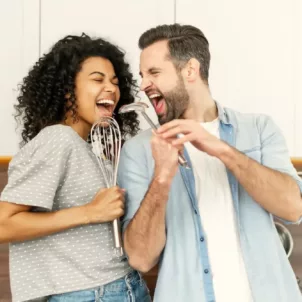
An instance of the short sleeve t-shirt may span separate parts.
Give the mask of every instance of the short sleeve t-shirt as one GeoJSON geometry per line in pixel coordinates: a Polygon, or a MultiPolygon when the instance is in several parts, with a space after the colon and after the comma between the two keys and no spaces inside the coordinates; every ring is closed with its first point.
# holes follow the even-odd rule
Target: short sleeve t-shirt
{"type": "MultiPolygon", "coordinates": [[[[86,289],[109,283],[126,275],[131,269],[126,259],[115,255],[112,226],[111,222],[105,223],[81,226],[37,239],[10,244],[10,278],[13,301],[24,301],[61,293],[86,289]]],[[[100,189],[106,187],[96,158],[92,151],[91,146],[80,137],[71,127],[63,125],[54,125],[45,128],[33,139],[24,146],[12,160],[9,167],[9,180],[1,195],[0,200],[13,203],[32,206],[32,211],[43,212],[55,211],[89,203],[100,189]]]]}

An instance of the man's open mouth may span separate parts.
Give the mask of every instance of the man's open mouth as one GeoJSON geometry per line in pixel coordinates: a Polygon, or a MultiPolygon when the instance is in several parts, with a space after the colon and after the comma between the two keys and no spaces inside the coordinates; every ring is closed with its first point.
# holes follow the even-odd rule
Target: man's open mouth
{"type": "Polygon", "coordinates": [[[157,114],[163,113],[162,112],[164,108],[165,102],[164,98],[161,94],[157,93],[151,93],[153,94],[149,94],[148,96],[154,107],[157,114]]]}

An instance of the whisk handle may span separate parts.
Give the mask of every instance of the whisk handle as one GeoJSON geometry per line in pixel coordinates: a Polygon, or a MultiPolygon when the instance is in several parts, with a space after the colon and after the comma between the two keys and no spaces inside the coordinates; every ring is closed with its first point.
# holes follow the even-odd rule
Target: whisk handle
{"type": "Polygon", "coordinates": [[[120,255],[118,256],[123,256],[124,254],[124,253],[122,245],[122,241],[121,234],[119,226],[119,221],[120,220],[116,219],[112,222],[113,226],[114,242],[116,250],[116,252],[120,255]]]}

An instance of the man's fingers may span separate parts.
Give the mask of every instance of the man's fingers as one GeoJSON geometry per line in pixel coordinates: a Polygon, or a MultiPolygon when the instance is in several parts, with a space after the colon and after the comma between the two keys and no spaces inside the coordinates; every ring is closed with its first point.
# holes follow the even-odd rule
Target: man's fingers
{"type": "Polygon", "coordinates": [[[174,120],[172,121],[160,126],[157,130],[156,132],[158,133],[162,133],[166,131],[175,127],[180,126],[185,124],[185,121],[183,120],[174,120]]]}
{"type": "Polygon", "coordinates": [[[161,133],[160,135],[164,138],[169,138],[174,137],[180,134],[187,134],[191,132],[190,128],[186,127],[182,125],[183,126],[177,126],[173,128],[161,133]]]}
{"type": "Polygon", "coordinates": [[[191,134],[183,136],[180,138],[178,138],[172,141],[172,145],[175,147],[183,146],[183,143],[184,145],[187,141],[188,142],[192,141],[193,137],[193,135],[189,135],[191,134]]]}

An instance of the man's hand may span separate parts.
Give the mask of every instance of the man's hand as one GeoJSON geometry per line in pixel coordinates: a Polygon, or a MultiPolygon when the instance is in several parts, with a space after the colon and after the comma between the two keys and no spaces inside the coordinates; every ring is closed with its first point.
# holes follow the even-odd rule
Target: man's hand
{"type": "Polygon", "coordinates": [[[189,142],[201,151],[205,152],[212,156],[219,157],[223,153],[227,151],[230,146],[205,130],[198,122],[191,120],[174,120],[161,126],[157,131],[158,135],[165,139],[170,139],[178,135],[182,134],[182,136],[178,138],[172,140],[172,146],[178,147],[182,145],[187,142],[189,142]]]}
{"type": "Polygon", "coordinates": [[[171,182],[175,175],[177,171],[178,167],[178,153],[182,148],[182,146],[178,147],[171,145],[171,139],[164,139],[157,135],[153,135],[151,142],[152,154],[155,162],[155,166],[154,177],[160,181],[171,183],[171,182]]]}
{"type": "Polygon", "coordinates": [[[183,136],[172,141],[172,145],[177,146],[189,141],[198,149],[220,159],[236,178],[241,185],[253,199],[261,205],[264,209],[278,217],[291,221],[295,221],[299,220],[302,214],[302,205],[300,191],[297,184],[293,178],[285,173],[282,173],[266,167],[257,162],[206,131],[198,122],[191,120],[175,120],[161,126],[158,130],[159,135],[166,140],[179,134],[183,134],[183,136]]]}

